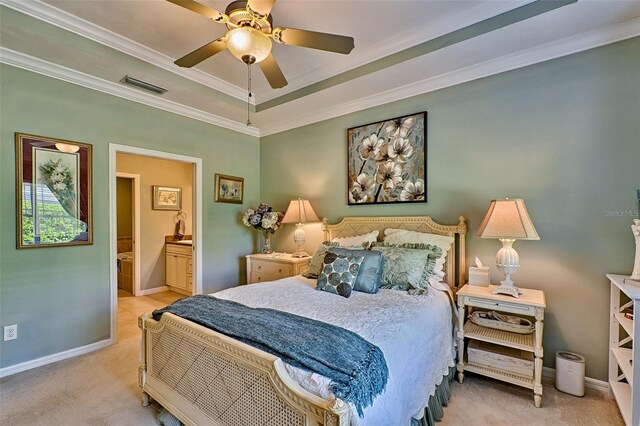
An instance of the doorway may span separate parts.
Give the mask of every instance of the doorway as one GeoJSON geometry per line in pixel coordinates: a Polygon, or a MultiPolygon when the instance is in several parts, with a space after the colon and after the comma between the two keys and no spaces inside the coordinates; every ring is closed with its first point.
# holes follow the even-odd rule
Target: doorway
{"type": "Polygon", "coordinates": [[[119,295],[126,293],[135,296],[140,296],[140,261],[141,257],[140,248],[140,174],[116,172],[116,197],[117,213],[116,217],[117,235],[117,282],[119,295]]]}
{"type": "MultiPolygon", "coordinates": [[[[200,158],[115,144],[110,144],[109,170],[110,184],[109,202],[110,208],[110,250],[111,340],[115,344],[118,334],[118,295],[133,297],[166,299],[171,293],[165,276],[165,255],[167,244],[175,233],[179,235],[180,227],[175,227],[174,218],[186,211],[189,217],[187,228],[191,253],[189,274],[190,294],[202,294],[202,162],[200,158]],[[158,187],[171,191],[171,186],[179,187],[183,193],[180,209],[168,209],[158,203],[158,187]],[[175,167],[177,171],[173,173],[168,167],[175,167]],[[160,227],[149,228],[154,223],[160,227]],[[178,174],[182,180],[176,182],[178,174]]],[[[142,301],[132,303],[140,305],[142,301]]]]}

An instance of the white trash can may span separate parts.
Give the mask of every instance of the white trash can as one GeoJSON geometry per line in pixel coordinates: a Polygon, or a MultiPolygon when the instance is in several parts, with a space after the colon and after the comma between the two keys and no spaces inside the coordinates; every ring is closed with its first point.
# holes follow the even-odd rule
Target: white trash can
{"type": "Polygon", "coordinates": [[[565,351],[558,351],[556,354],[556,373],[555,386],[559,391],[576,396],[582,397],[585,393],[585,358],[577,354],[565,351]]]}

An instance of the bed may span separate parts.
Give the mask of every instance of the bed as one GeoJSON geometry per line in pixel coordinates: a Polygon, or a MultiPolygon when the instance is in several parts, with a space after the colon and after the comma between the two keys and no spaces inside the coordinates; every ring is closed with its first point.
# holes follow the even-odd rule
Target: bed
{"type": "MultiPolygon", "coordinates": [[[[451,323],[447,327],[438,325],[451,317],[447,295],[437,291],[429,292],[428,297],[412,296],[393,290],[382,290],[378,296],[356,292],[348,299],[314,290],[314,281],[298,276],[282,280],[250,286],[241,286],[216,293],[216,297],[232,300],[254,307],[272,307],[322,321],[331,317],[334,324],[352,330],[381,348],[389,365],[390,377],[387,388],[359,419],[350,405],[328,393],[322,376],[287,365],[277,357],[172,314],[164,314],[158,322],[146,314],[139,317],[139,325],[142,330],[142,344],[139,380],[145,406],[151,397],[187,425],[206,425],[341,426],[386,424],[380,421],[404,415],[420,418],[418,414],[453,362],[451,323]],[[365,325],[376,321],[376,313],[384,312],[385,323],[375,327],[353,324],[341,313],[347,310],[364,319],[365,325]],[[417,375],[403,370],[413,366],[402,357],[410,358],[432,357],[419,362],[430,367],[417,375]],[[420,328],[397,326],[412,321],[433,325],[420,334],[420,328]],[[274,294],[282,294],[285,288],[289,297],[270,297],[274,294]],[[401,304],[404,309],[393,309],[401,304]]],[[[385,228],[394,228],[450,236],[455,238],[446,258],[444,280],[453,291],[465,280],[465,247],[466,221],[462,216],[456,225],[442,225],[425,216],[409,217],[348,217],[336,224],[322,223],[326,240],[359,235],[378,229],[381,240],[385,228]]]]}

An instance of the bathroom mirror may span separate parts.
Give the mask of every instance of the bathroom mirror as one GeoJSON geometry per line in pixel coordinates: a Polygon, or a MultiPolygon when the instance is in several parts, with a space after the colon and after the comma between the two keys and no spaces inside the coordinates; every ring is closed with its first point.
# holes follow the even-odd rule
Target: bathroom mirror
{"type": "Polygon", "coordinates": [[[16,189],[17,249],[28,248],[92,244],[92,146],[87,144],[20,133],[16,133],[16,189]]]}

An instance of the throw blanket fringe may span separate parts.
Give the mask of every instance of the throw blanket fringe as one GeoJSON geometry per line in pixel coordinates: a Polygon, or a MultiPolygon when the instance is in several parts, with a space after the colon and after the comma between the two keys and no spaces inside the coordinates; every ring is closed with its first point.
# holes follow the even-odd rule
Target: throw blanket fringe
{"type": "Polygon", "coordinates": [[[375,397],[383,392],[388,379],[388,368],[381,350],[355,333],[333,325],[304,317],[268,308],[253,308],[231,301],[205,295],[197,295],[179,300],[168,306],[153,312],[153,318],[158,321],[164,312],[168,312],[189,320],[277,356],[290,365],[318,373],[330,379],[332,392],[339,398],[354,405],[359,415],[363,416],[363,410],[372,404],[375,397]]]}

